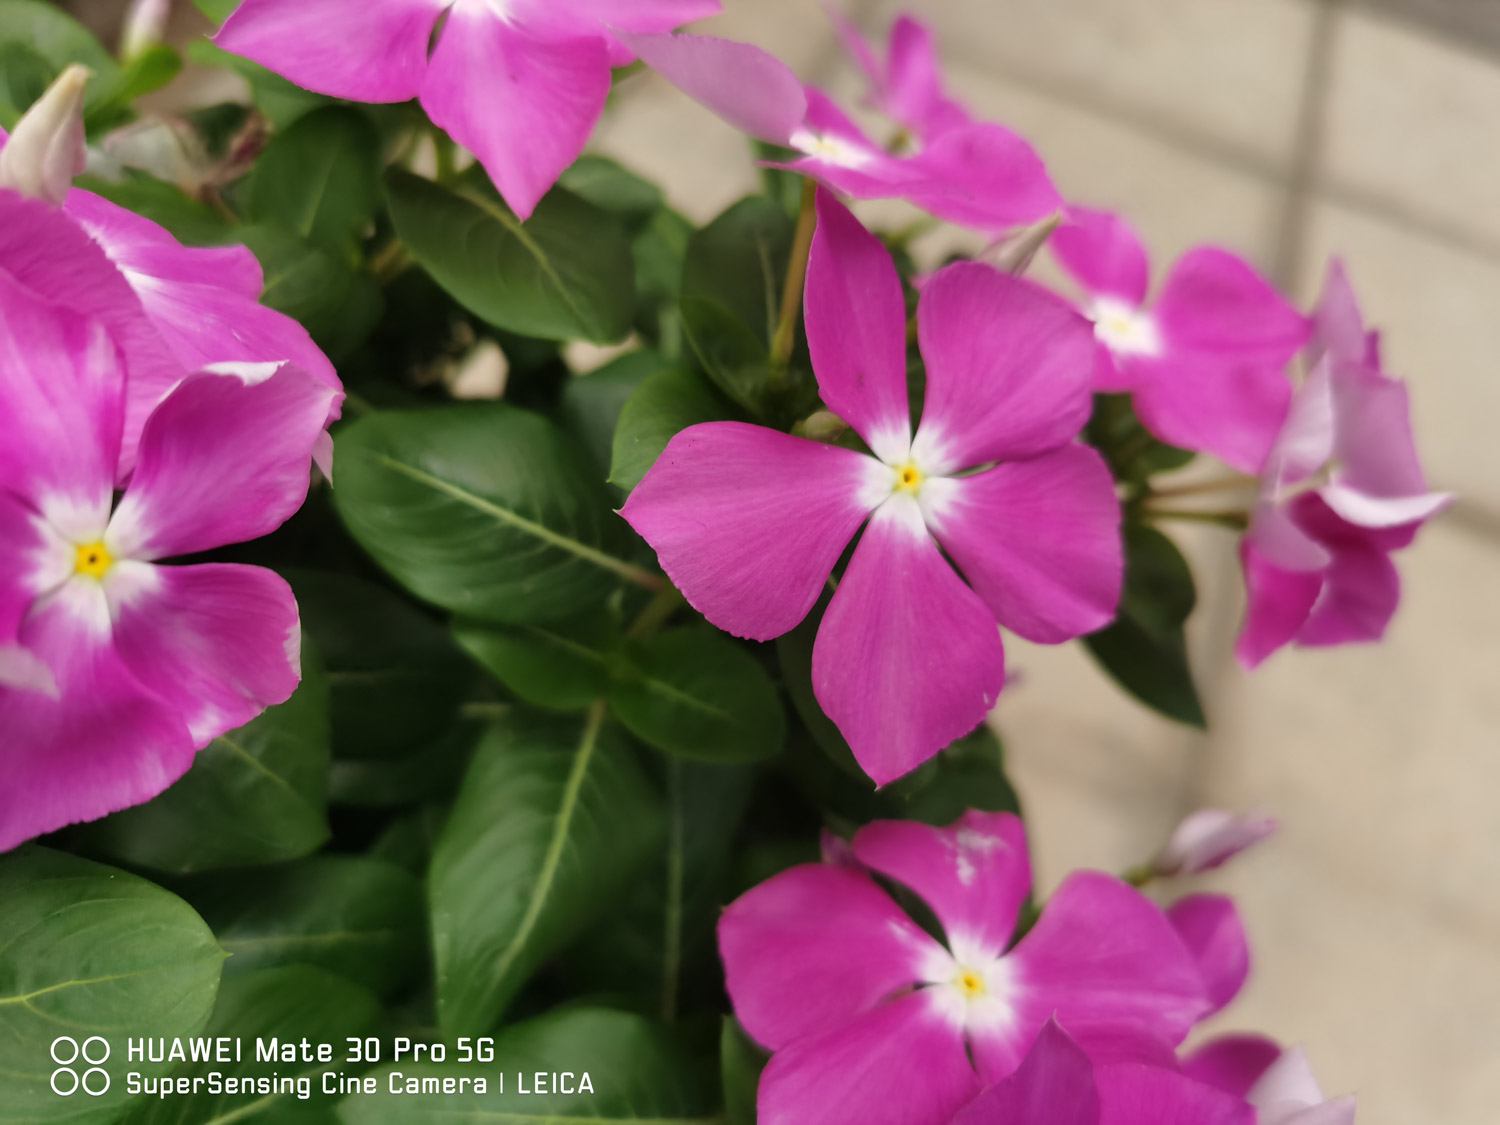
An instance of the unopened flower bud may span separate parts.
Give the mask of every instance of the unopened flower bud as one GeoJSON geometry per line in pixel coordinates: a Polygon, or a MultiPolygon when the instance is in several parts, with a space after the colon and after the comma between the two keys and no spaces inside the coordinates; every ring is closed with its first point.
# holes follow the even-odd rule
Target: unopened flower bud
{"type": "Polygon", "coordinates": [[[1274,834],[1279,826],[1274,819],[1258,814],[1237,814],[1222,810],[1206,809],[1191,814],[1179,826],[1154,863],[1154,873],[1159,876],[1193,875],[1217,868],[1241,852],[1274,834]]]}
{"type": "Polygon", "coordinates": [[[980,257],[1002,271],[1017,276],[1024,274],[1039,251],[1062,222],[1061,214],[1054,214],[1038,222],[1011,232],[986,250],[980,257]]]}
{"type": "Polygon", "coordinates": [[[132,0],[124,21],[120,42],[120,58],[127,63],[164,41],[166,29],[171,13],[171,0],[132,0]]]}
{"type": "Polygon", "coordinates": [[[63,203],[75,177],[85,169],[87,155],[82,115],[85,86],[92,73],[85,67],[75,64],[67,67],[33,106],[22,116],[0,154],[0,187],[59,206],[63,203]]]}

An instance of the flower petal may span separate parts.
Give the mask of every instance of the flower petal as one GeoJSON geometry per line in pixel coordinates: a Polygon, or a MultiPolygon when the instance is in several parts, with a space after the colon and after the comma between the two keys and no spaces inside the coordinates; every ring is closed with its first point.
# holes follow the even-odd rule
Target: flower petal
{"type": "MultiPolygon", "coordinates": [[[[10,645],[16,640],[21,624],[34,602],[54,590],[73,575],[77,557],[69,544],[55,542],[57,533],[48,531],[43,520],[32,506],[0,483],[0,645],[10,645]]],[[[8,659],[9,673],[0,672],[0,683],[12,682],[23,675],[29,681],[34,670],[22,657],[13,653],[8,659]]],[[[0,317],[0,339],[3,339],[5,320],[0,317]]]]}
{"type": "Polygon", "coordinates": [[[243,0],[214,38],[222,49],[247,57],[307,89],[330,96],[365,102],[402,102],[417,96],[426,67],[429,41],[439,16],[452,0],[346,0],[330,3],[309,3],[304,0],[243,0]]]}
{"type": "Polygon", "coordinates": [[[1144,303],[1149,283],[1149,259],[1144,246],[1135,230],[1119,214],[1075,206],[1069,206],[1067,221],[1052,234],[1047,246],[1062,268],[1091,296],[1103,295],[1117,298],[1137,308],[1144,303]]]}
{"type": "Polygon", "coordinates": [[[1344,365],[1335,369],[1331,384],[1337,437],[1333,456],[1338,462],[1333,485],[1323,490],[1324,500],[1345,519],[1363,526],[1386,527],[1425,519],[1450,502],[1446,495],[1428,493],[1411,426],[1408,392],[1405,384],[1366,367],[1344,365]]]}
{"type": "Polygon", "coordinates": [[[1303,1047],[1292,1047],[1282,1051],[1258,1079],[1245,1096],[1252,1105],[1269,1108],[1281,1105],[1311,1106],[1323,1102],[1323,1094],[1303,1047]]]}
{"type": "Polygon", "coordinates": [[[869,138],[828,95],[813,86],[804,87],[806,110],[803,126],[793,131],[788,144],[808,155],[789,164],[770,166],[787,168],[819,180],[840,193],[859,199],[882,199],[902,196],[924,180],[924,174],[912,160],[892,156],[869,138]]]}
{"type": "Polygon", "coordinates": [[[1002,625],[1027,639],[1043,643],[1057,643],[1101,628],[1114,617],[1121,593],[1124,565],[1119,527],[1121,516],[1112,476],[1100,455],[1089,447],[1073,444],[1031,460],[1002,464],[972,476],[931,480],[921,495],[932,532],[1002,625]]]}
{"type": "Polygon", "coordinates": [[[1329,263],[1321,296],[1313,318],[1314,330],[1309,349],[1315,358],[1330,356],[1335,363],[1367,364],[1379,368],[1376,333],[1367,332],[1353,289],[1341,260],[1334,257],[1329,263]]]}
{"type": "Polygon", "coordinates": [[[0,488],[9,488],[43,514],[61,507],[79,513],[83,534],[97,533],[109,511],[123,418],[124,371],[121,357],[103,325],[38,299],[0,268],[0,488]]]}
{"type": "Polygon", "coordinates": [[[1162,1067],[1124,1065],[1100,1067],[1095,1074],[1101,1108],[1099,1125],[1256,1125],[1255,1110],[1238,1098],[1162,1067]]]}
{"type": "Polygon", "coordinates": [[[741,896],[724,911],[718,926],[719,946],[736,1015],[752,1037],[774,1051],[803,1038],[835,1031],[897,991],[930,976],[930,964],[947,959],[942,948],[911,921],[865,872],[849,868],[810,864],[787,869],[741,896]]]}
{"type": "Polygon", "coordinates": [[[1239,814],[1222,809],[1207,808],[1197,810],[1183,819],[1154,863],[1155,872],[1164,877],[1199,874],[1216,869],[1246,850],[1274,835],[1280,826],[1276,820],[1259,813],[1239,814]]]}
{"type": "Polygon", "coordinates": [[[829,1125],[834,1122],[857,1122],[861,1125],[946,1125],[956,1111],[979,1091],[979,1081],[965,1055],[962,1028],[939,1013],[921,990],[883,1004],[845,1026],[817,1038],[804,1039],[775,1054],[760,1077],[757,1119],[762,1125],[829,1125]]]}
{"type": "Polygon", "coordinates": [[[827,609],[814,644],[812,678],[817,701],[842,732],[861,767],[880,786],[908,772],[977,726],[994,704],[1004,680],[1004,655],[993,615],[944,560],[923,523],[915,500],[898,493],[875,512],[827,609]]]}
{"type": "Polygon", "coordinates": [[[1354,1125],[1356,1114],[1356,1099],[1350,1094],[1313,1106],[1300,1108],[1284,1107],[1269,1107],[1260,1109],[1257,1116],[1257,1125],[1354,1125]]]}
{"type": "Polygon", "coordinates": [[[1017,1070],[985,1091],[954,1118],[954,1125],[1099,1125],[1100,1101],[1094,1077],[1094,1067],[1088,1056],[1053,1018],[1045,1025],[1017,1070]]]}
{"type": "Polygon", "coordinates": [[[80,578],[65,593],[33,612],[22,629],[21,642],[55,675],[57,695],[0,688],[0,730],[5,731],[5,753],[0,755],[0,853],[30,838],[144,802],[162,792],[189,768],[195,750],[185,726],[170,705],[146,690],[123,663],[110,640],[104,595],[96,582],[80,578]]]}
{"type": "Polygon", "coordinates": [[[1299,644],[1316,647],[1375,641],[1382,638],[1397,609],[1400,598],[1400,575],[1387,553],[1373,545],[1347,545],[1334,548],[1332,562],[1326,572],[1322,593],[1297,638],[1299,644]]]}
{"type": "Polygon", "coordinates": [[[906,376],[906,314],[901,285],[891,258],[878,239],[824,188],[817,193],[817,225],[808,262],[805,294],[807,339],[824,404],[856,430],[878,457],[890,464],[904,460],[910,448],[911,435],[906,376]]]}
{"type": "Polygon", "coordinates": [[[202,551],[257,538],[277,528],[302,506],[309,486],[312,451],[324,427],[333,393],[297,368],[283,364],[268,375],[255,368],[198,373],[183,381],[152,414],[142,434],[139,462],[133,478],[110,523],[106,543],[117,558],[152,560],[202,551]]]}
{"type": "Polygon", "coordinates": [[[927,365],[926,402],[912,453],[927,473],[939,475],[991,461],[1025,459],[1063,446],[1079,432],[1090,414],[1094,342],[1091,325],[1063,302],[1034,285],[977,263],[958,263],[937,272],[922,291],[918,312],[920,346],[927,365]]]}
{"type": "Polygon", "coordinates": [[[250,721],[267,707],[287,701],[300,681],[300,632],[298,608],[288,584],[274,572],[260,567],[222,564],[170,567],[122,562],[103,582],[114,620],[115,644],[123,661],[144,685],[179,711],[197,747],[250,721]]]}
{"type": "Polygon", "coordinates": [[[1292,386],[1280,367],[1221,358],[1207,353],[1171,355],[1159,358],[1130,357],[1119,366],[1130,373],[1135,391],[1134,403],[1141,422],[1156,438],[1185,449],[1211,454],[1243,473],[1258,474],[1264,465],[1290,408],[1292,386]]]}
{"type": "Polygon", "coordinates": [[[1039,1028],[1054,1014],[1087,1051],[1096,1035],[1110,1044],[1112,1053],[1120,1054],[1126,1041],[1179,1043],[1208,1006],[1198,968],[1160,909],[1122,881],[1099,872],[1081,871],[1070,875],[1047,903],[1036,926],[1005,959],[1014,979],[1017,1020],[1009,1035],[995,1033],[974,1039],[975,1052],[986,1075],[1006,1074],[1016,1066],[1026,1045],[1025,1030],[1039,1028]]]}
{"type": "Polygon", "coordinates": [[[1020,908],[1031,890],[1031,869],[1024,827],[1014,814],[969,811],[946,829],[911,821],[877,821],[862,828],[853,839],[853,853],[861,863],[908,886],[935,911],[957,960],[995,958],[1008,946],[1020,908]]]}
{"type": "Polygon", "coordinates": [[[886,82],[881,101],[883,110],[894,120],[917,136],[931,140],[950,129],[969,123],[968,113],[944,95],[941,74],[941,66],[934,35],[927,26],[908,15],[900,15],[891,29],[886,82]]]}
{"type": "Polygon", "coordinates": [[[990,233],[999,233],[1048,218],[1062,209],[1064,204],[1035,149],[1020,135],[995,123],[969,122],[945,128],[921,153],[907,162],[912,170],[922,173],[925,182],[906,193],[911,202],[943,219],[990,233]]]}
{"type": "Polygon", "coordinates": [[[1180,899],[1166,910],[1168,919],[1194,958],[1202,976],[1206,994],[1212,1006],[1209,1015],[1221,1010],[1238,995],[1250,972],[1250,952],[1243,924],[1233,901],[1225,895],[1195,894],[1180,899]]]}
{"type": "Polygon", "coordinates": [[[1288,570],[1271,563],[1249,539],[1241,542],[1240,555],[1246,583],[1246,605],[1245,620],[1235,646],[1236,659],[1245,670],[1252,670],[1272,654],[1294,640],[1307,622],[1325,582],[1321,572],[1288,570]]]}
{"type": "Polygon", "coordinates": [[[476,155],[510,208],[523,220],[528,219],[541,198],[551,189],[560,174],[577,159],[601,115],[611,86],[610,51],[604,34],[558,37],[531,34],[522,26],[497,17],[487,6],[460,5],[451,8],[421,88],[420,101],[434,122],[476,155]]]}
{"type": "Polygon", "coordinates": [[[1245,1097],[1262,1076],[1281,1055],[1282,1048],[1271,1039],[1260,1035],[1240,1034],[1217,1037],[1207,1042],[1182,1060],[1182,1073],[1197,1081],[1208,1084],[1241,1098],[1245,1097]]]}
{"type": "Polygon", "coordinates": [[[1205,247],[1189,251],[1176,261],[1153,311],[1170,351],[1214,355],[1281,368],[1306,344],[1312,330],[1308,320],[1240,257],[1218,249],[1205,247]]]}
{"type": "Polygon", "coordinates": [[[802,84],[788,67],[770,54],[752,45],[710,36],[629,34],[616,32],[616,37],[669,82],[737,129],[768,143],[785,146],[806,118],[808,107],[802,84]]]}
{"type": "Polygon", "coordinates": [[[656,551],[664,570],[693,607],[719,628],[750,639],[769,640],[795,627],[812,608],[841,553],[867,516],[891,489],[891,471],[863,454],[742,423],[718,422],[695,425],[676,434],[620,512],[656,551]]]}

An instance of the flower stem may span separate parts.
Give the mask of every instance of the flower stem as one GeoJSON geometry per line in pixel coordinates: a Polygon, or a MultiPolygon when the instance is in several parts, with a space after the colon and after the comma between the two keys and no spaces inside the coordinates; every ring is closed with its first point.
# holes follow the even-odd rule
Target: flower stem
{"type": "Polygon", "coordinates": [[[1207,511],[1154,509],[1150,507],[1144,507],[1140,509],[1142,517],[1152,521],[1171,520],[1204,523],[1242,531],[1248,527],[1249,519],[1247,512],[1240,510],[1225,510],[1207,511]]]}
{"type": "Polygon", "coordinates": [[[778,387],[784,384],[787,367],[795,344],[796,325],[801,306],[810,250],[816,224],[816,182],[810,178],[804,178],[801,205],[791,255],[782,292],[780,311],[776,330],[771,345],[772,382],[778,387]]]}
{"type": "Polygon", "coordinates": [[[1120,877],[1122,881],[1136,888],[1143,888],[1153,882],[1158,874],[1153,863],[1145,863],[1133,867],[1122,873],[1120,877]]]}
{"type": "Polygon", "coordinates": [[[398,238],[393,237],[369,260],[368,267],[375,280],[382,285],[388,284],[411,266],[413,259],[402,241],[398,238]]]}
{"type": "Polygon", "coordinates": [[[1152,488],[1148,495],[1150,499],[1183,497],[1247,489],[1255,484],[1255,478],[1243,475],[1235,475],[1163,488],[1152,488]]]}
{"type": "Polygon", "coordinates": [[[627,630],[626,635],[630,639],[643,640],[653,636],[679,608],[686,604],[682,595],[670,582],[664,582],[627,630]]]}

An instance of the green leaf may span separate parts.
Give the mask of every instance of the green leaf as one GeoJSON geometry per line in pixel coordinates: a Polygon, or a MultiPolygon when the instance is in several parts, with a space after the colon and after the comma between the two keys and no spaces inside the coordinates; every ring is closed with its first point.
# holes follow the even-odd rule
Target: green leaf
{"type": "Polygon", "coordinates": [[[337,805],[382,808],[403,806],[450,796],[456,789],[481,732],[482,724],[461,718],[433,737],[398,757],[370,758],[335,758],[329,771],[329,802],[337,805]]]}
{"type": "Polygon", "coordinates": [[[752,1041],[732,1016],[725,1015],[722,1022],[720,1051],[721,1063],[721,1082],[724,1096],[727,1125],[756,1125],[757,1113],[757,1095],[760,1076],[770,1055],[752,1041]]]}
{"type": "Polygon", "coordinates": [[[183,66],[182,57],[173,47],[163,44],[153,44],[123,64],[117,87],[112,91],[111,106],[128,114],[132,101],[165,87],[181,73],[183,66]]]}
{"type": "Polygon", "coordinates": [[[471,668],[444,626],[385,588],[349,575],[291,569],[285,575],[295,591],[305,629],[323,657],[329,686],[333,753],[336,758],[400,758],[429,744],[450,727],[466,694],[471,668]]]}
{"type": "MultiPolygon", "coordinates": [[[[12,129],[16,120],[70,63],[81,63],[93,72],[85,88],[85,120],[109,109],[120,87],[121,71],[112,56],[83,25],[56,6],[39,0],[0,0],[0,126],[12,129]]],[[[89,120],[91,131],[97,122],[89,120]]]]}
{"type": "Polygon", "coordinates": [[[669,362],[656,351],[640,350],[628,353],[588,374],[571,376],[564,384],[558,414],[560,423],[574,435],[591,455],[601,476],[609,471],[612,447],[621,412],[629,398],[646,379],[670,367],[669,362]]]}
{"type": "Polygon", "coordinates": [[[358,856],[322,855],[285,865],[236,873],[232,880],[218,874],[196,876],[182,881],[176,888],[201,914],[230,958],[225,967],[226,978],[293,963],[320,966],[386,997],[396,994],[424,968],[424,899],[419,881],[396,865],[358,856]]]}
{"type": "Polygon", "coordinates": [[[1019,799],[1005,771],[1003,747],[998,737],[985,725],[940,752],[934,768],[916,780],[916,785],[895,783],[880,793],[889,812],[882,815],[915,820],[938,826],[950,825],[969,809],[1020,814],[1019,799]]]}
{"type": "Polygon", "coordinates": [[[1087,439],[1104,455],[1117,479],[1138,484],[1144,483],[1153,474],[1180,469],[1195,458],[1192,452],[1175,448],[1158,440],[1145,429],[1135,412],[1129,396],[1117,394],[1095,395],[1093,414],[1087,427],[1087,439]]]}
{"type": "Polygon", "coordinates": [[[400,1065],[403,1080],[484,1075],[488,1086],[486,1093],[412,1094],[394,1097],[387,1094],[390,1067],[377,1073],[381,1093],[349,1095],[338,1109],[344,1125],[559,1125],[575,1121],[582,1125],[720,1125],[715,1084],[695,1055],[667,1031],[636,1014],[603,1009],[570,1006],[506,1029],[494,1042],[495,1062],[487,1065],[457,1063],[400,1065]],[[520,1092],[515,1081],[519,1075],[531,1086],[537,1073],[571,1072],[577,1085],[587,1073],[592,1093],[520,1092]]]}
{"type": "Polygon", "coordinates": [[[795,231],[795,221],[771,199],[759,195],[740,201],[691,238],[684,264],[681,302],[686,336],[708,375],[733,401],[758,414],[763,408],[769,373],[769,350],[779,312],[780,297],[795,231]]]}
{"type": "Polygon", "coordinates": [[[479,747],[433,857],[429,878],[439,1022],[446,1034],[483,1034],[492,1028],[530,974],[607,911],[622,896],[655,845],[662,828],[660,806],[629,749],[614,730],[602,725],[602,711],[594,708],[587,716],[549,719],[518,715],[497,724],[479,747]]]}
{"type": "Polygon", "coordinates": [[[193,0],[194,5],[209,19],[216,24],[222,24],[239,4],[240,0],[193,0]]]}
{"type": "Polygon", "coordinates": [[[597,992],[630,998],[635,1009],[671,1021],[684,1013],[719,1007],[724,983],[714,933],[723,905],[729,901],[733,849],[754,787],[755,775],[752,767],[710,765],[669,759],[665,762],[668,829],[658,853],[635,880],[626,900],[572,949],[567,958],[567,977],[571,993],[597,992]]]}
{"type": "Polygon", "coordinates": [[[1126,561],[1125,588],[1117,620],[1106,629],[1083,638],[1090,652],[1117,683],[1143,703],[1167,717],[1198,728],[1207,726],[1187,657],[1184,623],[1194,607],[1196,596],[1191,568],[1170,539],[1150,527],[1128,524],[1125,529],[1126,561]]]}
{"type": "Polygon", "coordinates": [[[394,171],[386,178],[391,215],[398,234],[419,263],[465,308],[496,327],[523,335],[551,339],[583,338],[600,344],[618,341],[629,332],[634,306],[633,264],[625,231],[614,218],[564,189],[554,189],[540,202],[531,218],[522,224],[478,171],[463,177],[455,191],[402,171],[394,171]]]}
{"type": "Polygon", "coordinates": [[[380,318],[384,304],[379,288],[368,273],[354,268],[340,255],[309,243],[279,226],[263,224],[235,228],[234,237],[254,253],[264,269],[265,285],[260,302],[300,321],[323,350],[336,360],[350,354],[371,335],[380,318]]]}
{"type": "Polygon", "coordinates": [[[275,137],[257,160],[248,184],[247,213],[252,221],[276,224],[312,243],[352,256],[361,235],[372,221],[379,202],[380,136],[367,115],[348,106],[331,106],[311,111],[275,137]]]}
{"type": "MultiPolygon", "coordinates": [[[[126,1038],[196,1036],[209,1020],[224,957],[207,926],[184,901],[139,877],[69,855],[29,845],[0,858],[0,1039],[0,1074],[5,1075],[2,1117],[9,1122],[103,1125],[117,1119],[131,1098],[126,1087],[127,1070],[155,1077],[169,1067],[127,1058],[126,1038]],[[109,1077],[108,1090],[99,1096],[58,1097],[49,1084],[57,1065],[50,1051],[60,1035],[70,1037],[81,1046],[89,1037],[101,1036],[109,1046],[108,1059],[100,1065],[109,1077]]],[[[91,1059],[103,1055],[101,1046],[89,1045],[91,1059]]],[[[81,1077],[90,1064],[82,1061],[73,1071],[81,1077]]],[[[89,1079],[95,1088],[103,1082],[96,1074],[89,1079]]]]}
{"type": "Polygon", "coordinates": [[[611,511],[610,499],[580,451],[546,419],[500,402],[409,412],[384,412],[358,421],[338,435],[339,486],[333,491],[337,508],[351,534],[394,577],[418,597],[459,613],[498,623],[532,623],[561,618],[602,600],[623,577],[650,583],[654,579],[617,557],[628,541],[625,524],[611,511]]]}
{"type": "Polygon", "coordinates": [[[453,630],[459,644],[508,688],[528,703],[557,711],[581,711],[605,695],[610,685],[612,669],[620,658],[616,654],[621,639],[617,628],[605,614],[591,613],[561,622],[541,625],[493,626],[470,622],[457,622],[453,630]]]}
{"type": "Polygon", "coordinates": [[[581,157],[560,176],[559,184],[594,206],[618,217],[632,233],[638,232],[664,204],[664,197],[660,188],[605,157],[589,154],[581,157]]]}
{"type": "Polygon", "coordinates": [[[146,1101],[125,1119],[124,1125],[219,1125],[253,1122],[263,1125],[335,1125],[331,1099],[322,1095],[321,1072],[356,1072],[361,1068],[347,1065],[347,1037],[366,1038],[376,1029],[380,1008],[369,991],[344,978],[310,965],[266,968],[236,976],[226,976],[206,1034],[213,1039],[224,1038],[242,1044],[240,1059],[221,1062],[216,1059],[178,1064],[172,1077],[189,1080],[189,1094],[146,1101]],[[307,1082],[310,1095],[305,1101],[295,1093],[280,1090],[249,1097],[242,1093],[214,1093],[205,1078],[215,1072],[227,1079],[245,1080],[279,1078],[307,1082]],[[333,1047],[335,1064],[292,1062],[281,1059],[258,1061],[256,1049],[259,1042],[275,1040],[282,1049],[305,1041],[315,1046],[326,1043],[333,1047]]]}
{"type": "Polygon", "coordinates": [[[626,490],[633,489],[646,474],[674,435],[688,426],[707,421],[725,420],[735,416],[735,409],[718,391],[694,372],[673,369],[659,372],[645,379],[623,406],[614,434],[609,478],[612,483],[626,490]]]}
{"type": "Polygon", "coordinates": [[[159,224],[185,244],[199,246],[220,244],[232,240],[231,229],[225,218],[203,203],[191,198],[175,185],[133,170],[124,181],[112,182],[86,176],[75,181],[75,185],[100,195],[114,203],[159,224]]]}
{"type": "Polygon", "coordinates": [[[614,685],[609,692],[610,711],[639,738],[674,755],[717,763],[752,761],[777,754],[785,736],[785,718],[776,689],[755,657],[733,639],[705,625],[671,630],[642,643],[633,655],[636,674],[614,685]]]}
{"type": "Polygon", "coordinates": [[[303,683],[287,703],[271,708],[250,723],[213,741],[198,754],[190,771],[162,795],[145,804],[112,815],[79,830],[90,845],[105,854],[133,864],[178,873],[270,863],[301,857],[316,850],[329,837],[325,801],[329,755],[328,688],[319,659],[310,646],[303,646],[303,683]]]}

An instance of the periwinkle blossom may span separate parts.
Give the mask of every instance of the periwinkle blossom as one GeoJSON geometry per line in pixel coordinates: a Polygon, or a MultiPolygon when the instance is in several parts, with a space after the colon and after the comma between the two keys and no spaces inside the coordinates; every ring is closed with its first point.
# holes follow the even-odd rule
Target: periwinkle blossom
{"type": "Polygon", "coordinates": [[[138,460],[119,500],[115,490],[129,396],[123,356],[106,324],[45,300],[19,282],[14,265],[38,254],[59,258],[86,301],[119,277],[104,253],[61,213],[41,203],[0,191],[0,445],[0,769],[0,851],[73,822],[91,819],[156,796],[188,768],[197,749],[291,695],[300,677],[298,610],[287,583],[268,569],[226,564],[159,566],[162,559],[198,553],[270,533],[300,506],[310,483],[311,453],[336,393],[293,365],[228,365],[182,378],[151,411],[140,431],[138,460]]]}
{"type": "Polygon", "coordinates": [[[1241,814],[1219,809],[1199,809],[1182,820],[1152,864],[1153,874],[1163,877],[1194,875],[1217,869],[1244,851],[1272,836],[1280,828],[1276,820],[1262,814],[1241,814]]]}
{"type": "Polygon", "coordinates": [[[647,64],[689,96],[753,138],[797,151],[799,158],[781,166],[816,179],[840,193],[858,199],[902,198],[938,217],[995,234],[1042,220],[1058,210],[1062,201],[1035,151],[1022,137],[994,123],[972,122],[946,127],[915,155],[895,155],[869,139],[824,92],[802,84],[785,64],[752,45],[707,36],[622,34],[620,38],[647,64]]]}
{"type": "Polygon", "coordinates": [[[1255,1110],[1240,1098],[1187,1077],[1167,1067],[1136,1063],[1097,1066],[1055,1018],[1045,1026],[1016,1072],[989,1088],[954,1117],[951,1125],[1256,1125],[1255,1110]]]}
{"type": "Polygon", "coordinates": [[[814,606],[851,538],[865,527],[821,621],[811,660],[814,692],[867,774],[882,786],[918,765],[984,720],[1004,682],[1004,656],[997,623],[1030,640],[1054,644],[1101,627],[1112,618],[1123,580],[1118,507],[1110,474],[1097,453],[1074,440],[1089,414],[1091,339],[1085,321],[1037,286],[974,263],[957,263],[936,273],[923,289],[916,320],[928,378],[921,424],[913,437],[906,380],[906,315],[901,286],[889,254],[844,206],[820,192],[805,295],[807,337],[823,401],[864,439],[870,454],[737,422],[703,423],[677,433],[621,511],[655,550],[666,572],[691,604],[719,629],[763,641],[792,630],[814,606]]]}
{"type": "Polygon", "coordinates": [[[1310,374],[1293,401],[1262,472],[1260,492],[1241,551],[1247,591],[1246,620],[1235,650],[1241,665],[1251,669],[1287,643],[1317,647],[1376,640],[1383,636],[1400,600],[1400,579],[1390,554],[1411,544],[1422,524],[1450,502],[1449,495],[1429,491],[1415,450],[1406,385],[1380,371],[1376,337],[1366,332],[1343,267],[1333,263],[1320,306],[1310,374]]]}
{"type": "MultiPolygon", "coordinates": [[[[160,226],[96,195],[67,185],[83,158],[79,105],[73,104],[67,117],[49,111],[50,93],[18,122],[15,140],[0,130],[0,169],[10,157],[18,165],[35,167],[41,153],[50,152],[50,190],[27,190],[27,184],[40,182],[36,172],[18,182],[0,177],[3,186],[55,204],[61,199],[61,213],[74,233],[62,235],[58,251],[49,253],[15,224],[0,228],[0,250],[14,279],[43,299],[102,322],[120,347],[128,374],[117,483],[124,484],[133,468],[141,431],[150,412],[179,381],[208,364],[291,362],[330,390],[328,424],[338,418],[343,397],[341,383],[332,365],[298,321],[258,303],[263,287],[263,270],[246,246],[187,248],[160,226]],[[82,234],[105,254],[103,270],[95,269],[95,256],[75,248],[82,234]],[[29,134],[51,135],[66,143],[62,148],[27,139],[29,134]],[[10,146],[22,144],[32,155],[21,162],[10,146]],[[84,261],[92,272],[84,282],[78,275],[84,261]],[[75,150],[76,162],[62,154],[75,150]]],[[[332,441],[325,432],[317,437],[317,459],[326,472],[331,471],[332,441]]]]}
{"type": "Polygon", "coordinates": [[[1012,947],[1011,940],[1032,882],[1022,823],[1011,814],[970,811],[946,829],[908,821],[876,821],[857,832],[850,848],[862,868],[807,863],[780,873],[730,904],[719,921],[719,944],[734,1011],[749,1035],[774,1052],[760,1081],[758,1119],[766,1125],[820,1125],[853,1120],[866,1125],[943,1125],[981,1089],[1014,1073],[1047,1022],[1055,1017],[1085,1049],[1102,1061],[1172,1063],[1172,1050],[1207,1006],[1192,959],[1158,908],[1122,881],[1098,872],[1077,872],[1067,878],[1047,903],[1036,926],[1012,947]],[[928,904],[942,926],[941,943],[908,917],[874,879],[873,872],[902,884],[928,904]]]}
{"type": "Polygon", "coordinates": [[[910,144],[927,145],[948,131],[970,124],[973,119],[965,108],[946,94],[934,35],[926,25],[904,13],[892,24],[885,56],[881,57],[848,18],[830,11],[844,46],[864,73],[871,86],[869,102],[903,129],[910,144]]]}
{"type": "Polygon", "coordinates": [[[254,60],[308,90],[354,101],[389,104],[418,98],[432,121],[477,157],[510,207],[524,220],[581,152],[602,113],[611,88],[613,67],[629,63],[632,57],[615,32],[662,32],[720,12],[720,0],[318,0],[243,0],[214,40],[220,47],[254,60]]]}
{"type": "Polygon", "coordinates": [[[1225,1035],[1209,1041],[1181,1061],[1183,1075],[1243,1099],[1256,1110],[1255,1125],[1355,1125],[1357,1100],[1351,1095],[1326,1099],[1303,1049],[1295,1047],[1284,1049],[1270,1039],[1257,1035],[1225,1035]]]}
{"type": "Polygon", "coordinates": [[[1152,434],[1171,445],[1211,454],[1247,474],[1260,471],[1285,414],[1292,390],[1284,369],[1310,337],[1309,322],[1242,258],[1214,247],[1189,250],[1174,264],[1153,304],[1146,304],[1151,265],[1136,232],[1117,214],[1071,206],[1066,223],[1054,232],[1048,245],[1061,267],[1083,289],[1085,310],[1098,337],[1097,391],[1131,393],[1138,416],[1152,434]]]}

